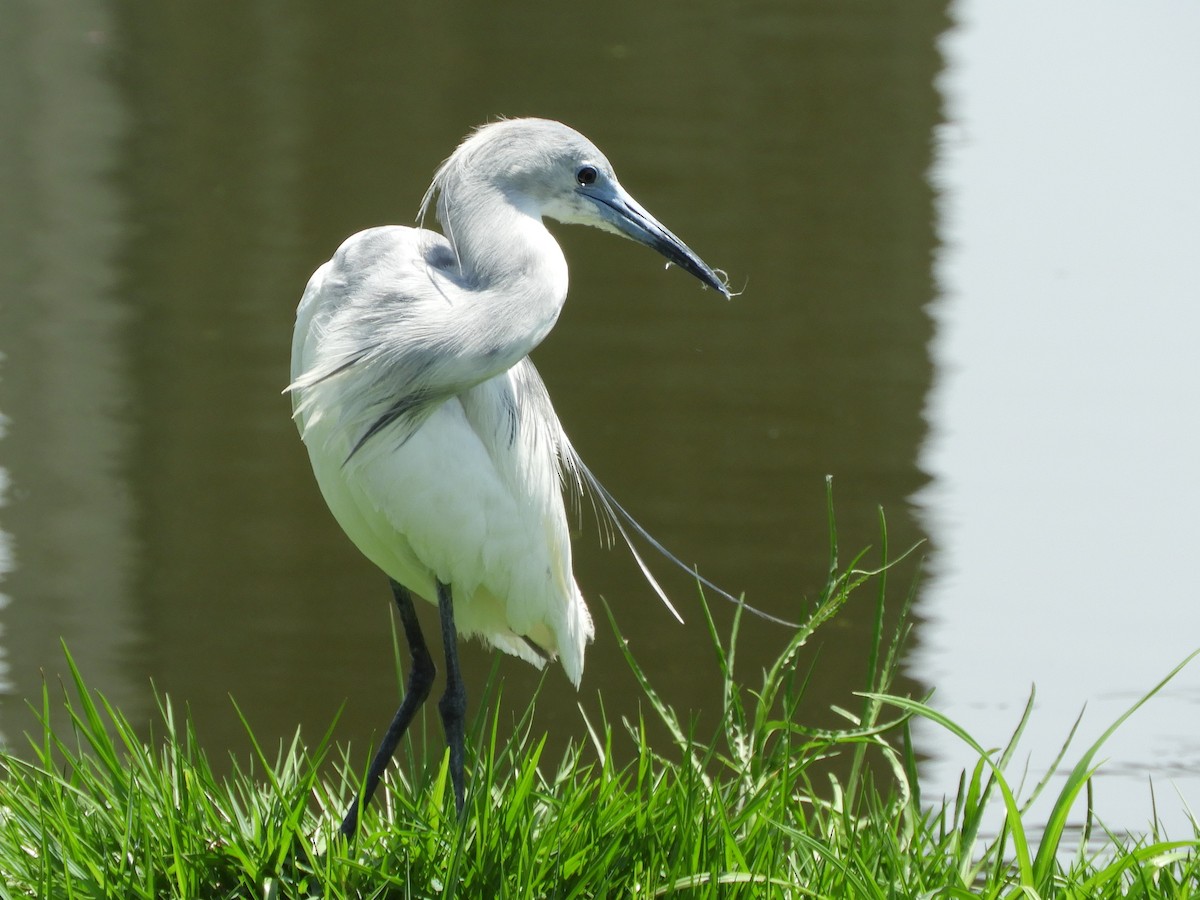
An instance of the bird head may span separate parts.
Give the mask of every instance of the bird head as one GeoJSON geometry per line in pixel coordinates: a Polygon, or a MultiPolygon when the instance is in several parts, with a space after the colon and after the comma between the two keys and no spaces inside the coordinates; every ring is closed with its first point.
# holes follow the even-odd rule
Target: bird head
{"type": "Polygon", "coordinates": [[[731,293],[725,282],[693,250],[659,222],[621,186],[609,161],[591,141],[567,125],[547,119],[525,118],[500,121],[481,127],[466,139],[440,169],[422,207],[427,207],[435,191],[442,192],[442,204],[453,199],[446,194],[452,181],[464,184],[485,182],[515,206],[538,218],[547,217],[564,223],[588,225],[632,239],[657,251],[666,259],[729,299],[731,293]]]}

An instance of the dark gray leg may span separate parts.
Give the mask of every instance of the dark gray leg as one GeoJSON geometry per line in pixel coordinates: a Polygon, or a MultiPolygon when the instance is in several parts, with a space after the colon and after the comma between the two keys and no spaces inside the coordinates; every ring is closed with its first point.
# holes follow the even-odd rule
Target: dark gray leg
{"type": "Polygon", "coordinates": [[[457,634],[454,620],[451,587],[438,582],[438,598],[446,665],[446,689],[438,704],[450,752],[449,767],[455,798],[457,812],[461,815],[464,808],[464,770],[465,718],[467,698],[460,670],[457,649],[457,634]]]}
{"type": "Polygon", "coordinates": [[[436,671],[420,628],[410,593],[393,580],[391,585],[412,658],[412,665],[404,698],[369,768],[361,797],[353,802],[341,826],[341,833],[351,837],[356,831],[359,809],[369,803],[385,769],[392,758],[395,750],[417,711],[429,695],[436,671]]]}

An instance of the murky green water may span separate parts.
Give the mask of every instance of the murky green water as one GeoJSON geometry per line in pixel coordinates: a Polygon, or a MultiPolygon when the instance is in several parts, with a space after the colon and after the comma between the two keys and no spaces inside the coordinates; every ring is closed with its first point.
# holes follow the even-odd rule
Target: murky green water
{"type": "MultiPolygon", "coordinates": [[[[10,743],[31,723],[24,702],[62,670],[61,636],[92,681],[136,721],[154,718],[151,682],[191,708],[212,755],[246,746],[228,696],[234,696],[264,742],[291,735],[297,725],[316,738],[345,704],[336,735],[364,750],[396,706],[387,585],[344,539],[321,502],[280,390],[286,385],[293,310],[308,276],[349,233],[374,224],[412,221],[433,169],[470,127],[499,115],[541,114],[574,124],[604,149],[630,191],[745,293],[727,304],[642,249],[591,230],[555,228],[571,265],[572,291],[557,329],[534,356],[567,429],[589,465],[650,531],[716,581],[783,615],[822,586],[826,565],[825,474],[834,474],[843,549],[877,543],[877,507],[886,510],[893,549],[925,538],[910,498],[929,481],[917,462],[928,433],[924,410],[935,376],[929,353],[937,218],[929,174],[941,115],[939,37],[949,25],[944,3],[619,3],[596,9],[449,4],[248,2],[211,5],[66,2],[6,4],[0,34],[0,254],[7,285],[0,309],[1,475],[9,480],[0,517],[4,683],[0,730],[10,743]]],[[[636,712],[636,689],[602,616],[606,597],[652,679],[677,706],[713,710],[717,679],[702,618],[686,578],[658,567],[689,621],[681,628],[658,603],[625,553],[601,549],[591,529],[577,543],[578,577],[599,621],[580,694],[555,670],[543,686],[542,725],[568,737],[584,734],[576,702],[595,712],[599,691],[611,718],[636,712]]],[[[823,636],[810,696],[814,723],[861,686],[871,611],[866,600],[823,636]]],[[[753,622],[745,628],[740,663],[751,674],[785,642],[779,629],[753,622]]],[[[524,663],[503,661],[509,706],[539,681],[524,663]]],[[[472,644],[462,654],[469,684],[482,684],[493,657],[472,644]]],[[[909,565],[896,576],[897,600],[916,571],[909,565]]],[[[924,692],[920,668],[901,689],[924,692]]]]}

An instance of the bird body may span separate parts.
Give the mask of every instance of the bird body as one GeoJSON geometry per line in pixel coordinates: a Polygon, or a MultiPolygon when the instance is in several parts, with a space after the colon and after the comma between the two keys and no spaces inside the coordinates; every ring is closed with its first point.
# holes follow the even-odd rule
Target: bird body
{"type": "MultiPolygon", "coordinates": [[[[557,654],[572,683],[580,684],[585,646],[594,633],[589,612],[573,576],[569,533],[562,492],[561,460],[568,445],[541,380],[531,362],[523,358],[504,371],[448,397],[413,424],[398,422],[354,450],[361,433],[396,403],[385,380],[377,397],[365,396],[356,383],[332,377],[317,381],[300,395],[295,414],[321,491],[334,517],[361,552],[389,576],[419,596],[436,602],[436,581],[455,586],[455,619],[459,631],[540,666],[557,654]]],[[[385,240],[389,248],[374,274],[382,280],[404,266],[399,259],[427,240],[417,229],[398,228],[375,229],[355,235],[313,276],[299,308],[293,357],[293,380],[310,370],[323,371],[340,358],[328,337],[344,321],[352,327],[362,320],[354,303],[364,287],[346,276],[357,261],[356,243],[369,242],[376,260],[385,240]]]]}
{"type": "MultiPolygon", "coordinates": [[[[439,169],[422,205],[422,221],[436,195],[441,234],[419,227],[379,226],[351,236],[311,278],[298,308],[292,351],[292,410],[323,496],[345,533],[390,579],[415,662],[406,696],[367,776],[362,803],[367,802],[397,742],[431,687],[433,668],[411,605],[412,593],[439,605],[448,671],[447,692],[440,704],[451,750],[456,802],[462,808],[462,715],[466,705],[454,647],[458,632],[540,665],[557,656],[571,681],[578,686],[594,625],[573,574],[563,487],[589,485],[628,542],[621,511],[575,455],[528,354],[550,333],[567,295],[566,259],[542,220],[589,224],[645,243],[728,298],[730,292],[713,271],[624,192],[604,155],[586,138],[561,123],[536,118],[495,122],[471,134],[439,169]]],[[[354,832],[358,803],[343,822],[343,832],[354,832]]]]}

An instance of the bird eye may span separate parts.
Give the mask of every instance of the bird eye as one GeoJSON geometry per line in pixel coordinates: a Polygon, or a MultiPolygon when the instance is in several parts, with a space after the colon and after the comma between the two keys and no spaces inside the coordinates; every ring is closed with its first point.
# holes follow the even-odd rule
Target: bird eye
{"type": "Polygon", "coordinates": [[[584,165],[577,170],[576,174],[576,178],[579,184],[583,186],[591,185],[597,180],[598,172],[594,166],[588,165],[584,165]]]}

